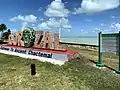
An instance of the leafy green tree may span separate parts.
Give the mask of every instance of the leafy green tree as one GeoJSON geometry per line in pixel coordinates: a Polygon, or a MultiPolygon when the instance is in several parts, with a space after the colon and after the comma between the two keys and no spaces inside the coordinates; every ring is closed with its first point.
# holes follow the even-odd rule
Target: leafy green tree
{"type": "Polygon", "coordinates": [[[8,30],[8,31],[11,35],[11,30],[9,29],[8,30]]]}
{"type": "Polygon", "coordinates": [[[0,24],[0,32],[2,32],[1,37],[3,33],[3,30],[4,32],[7,28],[8,27],[4,24],[0,24]]]}
{"type": "Polygon", "coordinates": [[[11,30],[9,28],[8,31],[3,33],[2,38],[4,39],[8,39],[8,37],[11,33],[11,30]]]}

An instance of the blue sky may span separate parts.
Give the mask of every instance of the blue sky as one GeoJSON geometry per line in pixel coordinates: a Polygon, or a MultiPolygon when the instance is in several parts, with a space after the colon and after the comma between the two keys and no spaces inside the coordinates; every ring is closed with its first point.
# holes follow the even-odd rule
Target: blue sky
{"type": "Polygon", "coordinates": [[[120,4],[119,0],[1,0],[2,3],[0,3],[0,23],[2,23],[6,24],[8,28],[9,28],[14,32],[20,31],[26,27],[31,27],[38,30],[42,30],[46,31],[46,30],[55,32],[59,30],[60,27],[62,27],[61,36],[96,36],[99,31],[101,31],[104,33],[114,32],[118,32],[120,29],[120,4]]]}

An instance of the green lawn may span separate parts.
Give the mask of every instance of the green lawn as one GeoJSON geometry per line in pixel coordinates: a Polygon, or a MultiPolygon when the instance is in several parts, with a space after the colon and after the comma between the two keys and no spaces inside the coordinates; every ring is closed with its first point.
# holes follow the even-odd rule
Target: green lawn
{"type": "MultiPolygon", "coordinates": [[[[104,64],[111,68],[115,70],[118,69],[119,57],[116,55],[112,53],[104,53],[106,52],[102,53],[102,58],[103,64],[104,64]]],[[[77,51],[83,56],[96,62],[98,62],[98,51],[94,51],[85,49],[81,49],[72,47],[69,47],[69,49],[77,51]]]]}
{"type": "Polygon", "coordinates": [[[65,64],[61,66],[43,62],[37,61],[38,60],[24,59],[22,58],[9,55],[0,54],[0,90],[120,90],[120,75],[117,75],[107,68],[103,69],[99,69],[95,67],[93,67],[94,63],[90,62],[89,59],[96,59],[92,57],[90,57],[91,55],[96,56],[97,52],[95,52],[87,50],[82,50],[74,48],[70,48],[76,50],[77,50],[81,53],[80,58],[75,59],[65,63],[65,64]],[[32,64],[33,62],[36,66],[37,72],[36,76],[31,76],[30,73],[30,64],[32,64]],[[86,58],[83,56],[88,56],[86,55],[90,55],[86,58]]]}

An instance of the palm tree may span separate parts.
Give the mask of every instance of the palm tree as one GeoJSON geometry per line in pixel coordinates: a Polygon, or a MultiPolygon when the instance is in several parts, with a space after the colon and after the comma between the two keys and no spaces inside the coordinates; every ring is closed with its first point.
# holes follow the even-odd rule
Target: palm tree
{"type": "Polygon", "coordinates": [[[7,28],[8,27],[4,24],[0,24],[0,32],[2,32],[1,37],[3,33],[3,30],[4,32],[7,28]]]}

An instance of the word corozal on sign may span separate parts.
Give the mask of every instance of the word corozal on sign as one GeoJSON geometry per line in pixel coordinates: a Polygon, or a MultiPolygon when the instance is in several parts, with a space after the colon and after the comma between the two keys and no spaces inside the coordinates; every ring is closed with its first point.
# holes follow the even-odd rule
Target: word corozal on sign
{"type": "Polygon", "coordinates": [[[24,32],[17,32],[19,33],[9,35],[8,40],[8,44],[11,45],[21,46],[28,47],[44,48],[47,49],[62,50],[64,50],[62,51],[66,50],[64,45],[62,45],[58,42],[60,42],[59,35],[58,33],[54,33],[54,35],[52,38],[52,33],[47,31],[46,33],[45,31],[45,36],[43,31],[35,31],[34,29],[30,28],[26,28],[22,31],[24,32]]]}

